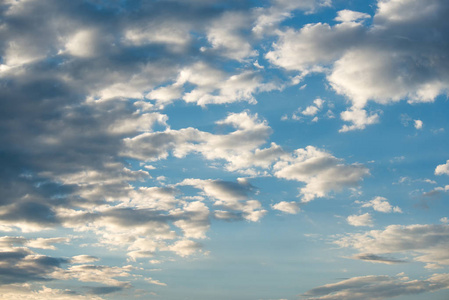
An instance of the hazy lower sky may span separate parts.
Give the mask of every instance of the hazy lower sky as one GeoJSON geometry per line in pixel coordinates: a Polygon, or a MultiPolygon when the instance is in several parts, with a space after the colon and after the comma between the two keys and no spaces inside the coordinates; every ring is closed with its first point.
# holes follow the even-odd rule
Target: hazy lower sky
{"type": "Polygon", "coordinates": [[[298,0],[236,1],[202,0],[0,0],[0,299],[24,299],[297,300],[382,300],[445,300],[449,298],[449,4],[448,0],[298,0]]]}

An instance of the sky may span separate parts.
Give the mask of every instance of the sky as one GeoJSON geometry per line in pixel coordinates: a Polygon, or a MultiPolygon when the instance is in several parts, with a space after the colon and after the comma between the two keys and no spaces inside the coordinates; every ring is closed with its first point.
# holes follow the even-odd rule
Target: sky
{"type": "Polygon", "coordinates": [[[0,299],[87,299],[302,300],[417,299],[447,300],[449,296],[449,18],[448,0],[261,0],[128,0],[0,0],[0,299]]]}

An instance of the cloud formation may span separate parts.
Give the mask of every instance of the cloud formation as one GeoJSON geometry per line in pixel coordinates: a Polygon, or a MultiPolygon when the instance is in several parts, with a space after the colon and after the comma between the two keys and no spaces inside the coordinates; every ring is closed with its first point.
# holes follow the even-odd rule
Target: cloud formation
{"type": "Polygon", "coordinates": [[[345,188],[357,187],[362,179],[370,174],[368,169],[362,165],[358,164],[345,165],[342,160],[337,158],[326,152],[318,149],[312,146],[309,146],[304,149],[297,149],[292,156],[284,159],[274,165],[275,175],[277,177],[306,183],[306,186],[300,189],[300,193],[302,196],[302,202],[308,202],[317,197],[325,197],[332,191],[340,191],[345,188]]]}
{"type": "Polygon", "coordinates": [[[379,115],[375,113],[369,115],[365,109],[369,101],[385,104],[405,100],[412,102],[432,102],[438,95],[446,93],[449,86],[448,61],[444,54],[448,46],[445,38],[449,24],[444,17],[449,8],[446,1],[438,0],[424,3],[417,0],[402,1],[397,0],[378,1],[372,24],[368,26],[363,24],[363,20],[369,18],[368,14],[345,10],[339,12],[335,20],[341,22],[332,26],[325,23],[307,24],[298,31],[291,28],[278,32],[279,39],[265,56],[270,62],[287,70],[296,70],[305,74],[309,72],[325,72],[330,84],[336,92],[345,96],[351,101],[352,107],[341,115],[343,120],[351,123],[340,131],[363,129],[367,125],[377,123],[379,115]]]}
{"type": "Polygon", "coordinates": [[[342,247],[355,249],[363,253],[367,253],[377,255],[397,253],[403,255],[412,254],[415,261],[421,262],[434,265],[449,265],[449,257],[446,250],[449,242],[449,224],[425,225],[416,225],[389,225],[383,230],[373,230],[362,233],[358,233],[348,234],[334,242],[342,247]]]}
{"type": "Polygon", "coordinates": [[[355,277],[331,284],[327,284],[310,290],[302,295],[306,300],[319,299],[334,300],[341,299],[354,300],[359,299],[380,300],[400,296],[413,295],[445,289],[449,288],[449,274],[434,274],[427,279],[423,280],[411,280],[399,273],[396,277],[386,276],[365,276],[355,277]]]}

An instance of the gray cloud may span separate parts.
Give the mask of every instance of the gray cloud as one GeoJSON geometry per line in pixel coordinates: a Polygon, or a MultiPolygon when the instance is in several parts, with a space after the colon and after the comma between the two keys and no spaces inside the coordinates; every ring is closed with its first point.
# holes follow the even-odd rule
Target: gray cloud
{"type": "Polygon", "coordinates": [[[373,254],[365,253],[360,253],[362,254],[358,254],[350,258],[361,260],[377,263],[394,264],[408,262],[404,260],[403,260],[386,257],[373,254]]]}
{"type": "Polygon", "coordinates": [[[411,280],[399,273],[397,277],[385,276],[369,276],[355,277],[332,284],[327,284],[313,289],[303,294],[304,299],[317,299],[336,300],[340,299],[353,300],[359,299],[378,300],[400,296],[413,295],[445,289],[449,289],[449,274],[435,274],[424,280],[411,280]]]}
{"type": "MultiPolygon", "coordinates": [[[[414,260],[434,265],[436,264],[445,265],[449,265],[449,257],[446,250],[449,242],[449,225],[443,224],[431,225],[433,224],[421,225],[392,225],[388,226],[383,230],[373,230],[362,233],[349,234],[336,241],[338,245],[355,249],[363,253],[368,253],[376,255],[396,253],[405,254],[409,253],[414,256],[414,260]]],[[[364,259],[362,255],[359,259],[364,259]]]]}

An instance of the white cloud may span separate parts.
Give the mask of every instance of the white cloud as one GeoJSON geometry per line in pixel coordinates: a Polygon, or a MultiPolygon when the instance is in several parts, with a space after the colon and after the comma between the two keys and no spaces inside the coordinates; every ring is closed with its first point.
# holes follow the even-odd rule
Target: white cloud
{"type": "Polygon", "coordinates": [[[309,106],[301,112],[303,115],[310,116],[314,116],[319,110],[319,108],[315,106],[309,106]]]}
{"type": "Polygon", "coordinates": [[[225,12],[221,17],[216,19],[210,26],[207,31],[207,37],[214,50],[218,50],[223,55],[232,59],[243,60],[249,56],[253,56],[257,54],[257,51],[253,51],[251,45],[248,41],[248,38],[239,33],[250,26],[250,20],[247,13],[235,12],[225,12]]]}
{"type": "Polygon", "coordinates": [[[309,146],[304,149],[297,149],[291,157],[282,160],[274,165],[275,176],[281,178],[298,181],[306,183],[305,187],[301,188],[300,192],[303,197],[301,201],[307,202],[312,200],[317,197],[325,197],[332,191],[340,191],[345,188],[357,187],[362,179],[369,174],[369,170],[365,167],[359,164],[345,165],[342,160],[335,157],[328,153],[311,146],[309,146]]]}
{"type": "Polygon", "coordinates": [[[254,9],[254,15],[255,19],[252,31],[259,37],[268,34],[268,35],[273,34],[277,30],[280,23],[284,20],[292,17],[292,11],[299,10],[305,11],[307,13],[312,13],[320,7],[331,6],[331,0],[299,0],[301,1],[293,0],[276,0],[272,1],[272,5],[268,7],[254,9]]]}
{"type": "Polygon", "coordinates": [[[97,34],[94,30],[84,29],[77,32],[72,36],[70,37],[65,45],[65,49],[69,54],[80,57],[88,57],[95,56],[98,52],[97,40],[98,41],[97,37],[98,33],[97,34]]]}
{"type": "Polygon", "coordinates": [[[335,21],[344,22],[355,22],[357,21],[371,18],[372,17],[368,14],[355,11],[353,11],[345,9],[345,10],[338,11],[337,16],[335,19],[335,21]]]}
{"type": "Polygon", "coordinates": [[[263,79],[258,71],[248,70],[244,70],[236,74],[229,74],[221,70],[212,67],[203,62],[200,62],[193,65],[185,67],[181,70],[175,83],[170,86],[161,87],[152,91],[147,95],[150,99],[154,99],[163,104],[179,98],[181,94],[184,101],[190,103],[195,103],[201,106],[212,104],[223,104],[244,101],[251,103],[257,103],[253,95],[256,92],[268,91],[280,88],[272,83],[264,83],[263,79]],[[196,87],[185,93],[182,88],[185,84],[190,84],[196,87]]]}
{"type": "Polygon", "coordinates": [[[57,289],[51,288],[44,286],[39,287],[39,289],[35,289],[28,285],[9,285],[0,287],[0,299],[5,300],[13,299],[34,300],[46,300],[50,299],[55,300],[102,300],[105,298],[95,295],[81,295],[65,289],[57,289]]]}
{"type": "Polygon", "coordinates": [[[164,283],[159,281],[159,280],[154,279],[150,277],[144,279],[151,284],[162,286],[166,286],[168,285],[164,283]]]}
{"type": "MultiPolygon", "coordinates": [[[[180,212],[184,215],[190,216],[185,221],[184,219],[174,222],[173,224],[178,227],[182,229],[185,237],[189,238],[202,239],[206,237],[205,233],[206,233],[210,226],[209,223],[209,210],[207,206],[203,203],[199,201],[195,201],[189,203],[184,206],[180,212]]],[[[176,215],[176,211],[171,213],[172,215],[176,215]]]]}
{"type": "Polygon", "coordinates": [[[360,226],[367,226],[372,227],[373,225],[372,218],[370,214],[368,213],[364,213],[366,214],[358,215],[351,215],[347,217],[347,221],[350,225],[359,227],[360,226]]]}
{"type": "Polygon", "coordinates": [[[292,202],[282,201],[273,205],[272,206],[273,209],[277,210],[290,214],[296,214],[300,211],[300,207],[298,203],[293,201],[292,202]]]}
{"type": "Polygon", "coordinates": [[[95,262],[99,260],[99,258],[94,256],[88,255],[79,255],[72,257],[70,261],[73,264],[83,264],[95,262]]]}
{"type": "MultiPolygon", "coordinates": [[[[254,188],[248,182],[241,180],[236,183],[227,181],[213,180],[186,179],[178,185],[190,185],[202,190],[206,196],[215,200],[214,205],[222,207],[222,208],[241,213],[244,219],[255,222],[260,220],[265,215],[267,211],[263,209],[259,201],[250,199],[249,194],[253,192],[254,188]]],[[[222,210],[215,215],[221,219],[227,219],[228,217],[222,210]]]]}
{"type": "Polygon", "coordinates": [[[385,213],[389,213],[394,212],[401,213],[402,211],[398,206],[394,207],[389,203],[387,199],[383,197],[377,196],[371,200],[361,206],[364,207],[371,207],[376,211],[382,212],[385,213]]]}
{"type": "Polygon", "coordinates": [[[168,247],[168,250],[172,251],[176,253],[180,256],[183,257],[192,255],[201,249],[201,245],[199,243],[186,239],[185,240],[181,240],[168,247]]]}
{"type": "Polygon", "coordinates": [[[449,160],[446,160],[448,161],[444,164],[438,165],[435,169],[435,175],[441,175],[446,174],[444,175],[449,175],[449,160]]]}
{"type": "Polygon", "coordinates": [[[341,246],[353,248],[363,253],[378,254],[384,254],[399,253],[405,255],[412,253],[415,261],[434,264],[445,265],[449,265],[449,255],[447,251],[449,244],[449,224],[440,224],[438,225],[391,225],[386,227],[385,230],[373,230],[362,233],[349,234],[335,242],[341,246]]]}
{"type": "Polygon", "coordinates": [[[378,114],[374,114],[368,115],[367,114],[366,110],[356,108],[353,107],[349,110],[345,111],[341,113],[341,119],[348,122],[353,123],[350,125],[344,125],[338,132],[345,132],[355,130],[359,130],[363,129],[368,125],[375,124],[379,122],[379,118],[378,114]]]}
{"type": "Polygon", "coordinates": [[[167,49],[170,51],[181,51],[191,42],[191,38],[189,31],[192,25],[186,22],[181,22],[173,20],[162,22],[159,20],[145,24],[138,24],[134,27],[127,28],[124,33],[124,37],[127,43],[134,45],[140,46],[148,44],[163,44],[168,45],[167,49]]]}
{"type": "Polygon", "coordinates": [[[225,167],[231,171],[244,170],[255,167],[266,169],[270,167],[273,162],[279,159],[286,154],[282,148],[274,143],[268,148],[262,149],[258,148],[265,143],[272,131],[267,122],[259,119],[257,115],[252,115],[247,112],[229,114],[225,119],[216,122],[217,126],[232,126],[236,130],[228,134],[214,134],[197,130],[193,128],[186,128],[178,130],[168,130],[151,133],[144,133],[131,138],[124,139],[125,148],[122,155],[148,161],[152,161],[167,158],[171,150],[178,159],[192,153],[198,153],[208,160],[214,160],[223,159],[229,163],[225,167]]]}
{"type": "MultiPolygon", "coordinates": [[[[447,36],[447,20],[444,13],[447,8],[447,2],[442,0],[434,0],[427,2],[416,0],[386,0],[378,2],[378,8],[373,19],[373,24],[368,27],[355,20],[368,18],[368,15],[350,11],[340,11],[336,20],[344,22],[331,26],[323,23],[307,24],[298,31],[287,29],[278,33],[279,39],[273,46],[273,50],[266,54],[266,58],[272,63],[288,70],[296,70],[306,74],[311,71],[326,72],[328,81],[334,90],[350,99],[353,107],[347,111],[362,112],[368,101],[386,104],[403,100],[410,102],[432,102],[440,94],[446,93],[449,87],[449,73],[445,66],[449,63],[443,53],[447,52],[447,46],[441,37],[447,36]]],[[[341,131],[364,129],[366,125],[377,123],[377,115],[363,118],[342,114],[342,119],[354,124],[345,126],[341,131]]]]}
{"type": "Polygon", "coordinates": [[[414,120],[414,125],[415,129],[418,129],[419,130],[423,128],[423,122],[420,120],[414,120]]]}
{"type": "Polygon", "coordinates": [[[273,46],[274,49],[266,54],[266,58],[272,63],[288,70],[308,71],[309,69],[314,70],[320,70],[319,67],[330,63],[341,56],[347,48],[347,43],[352,44],[361,38],[363,33],[363,26],[356,24],[352,24],[346,23],[338,24],[333,27],[327,24],[319,23],[315,24],[307,24],[301,30],[297,31],[290,29],[279,33],[279,40],[273,46]]]}

